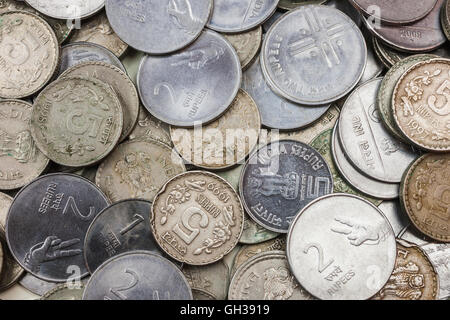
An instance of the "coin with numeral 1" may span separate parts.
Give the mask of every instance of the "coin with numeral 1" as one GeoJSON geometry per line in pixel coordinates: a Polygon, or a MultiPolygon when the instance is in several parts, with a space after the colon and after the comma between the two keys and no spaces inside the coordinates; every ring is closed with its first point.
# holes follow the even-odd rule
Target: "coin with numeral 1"
{"type": "Polygon", "coordinates": [[[173,258],[179,261],[194,265],[206,265],[220,260],[234,248],[238,242],[243,229],[244,212],[238,195],[226,181],[217,175],[204,171],[191,171],[178,175],[168,181],[156,196],[152,206],[151,226],[155,237],[159,245],[173,258]]]}

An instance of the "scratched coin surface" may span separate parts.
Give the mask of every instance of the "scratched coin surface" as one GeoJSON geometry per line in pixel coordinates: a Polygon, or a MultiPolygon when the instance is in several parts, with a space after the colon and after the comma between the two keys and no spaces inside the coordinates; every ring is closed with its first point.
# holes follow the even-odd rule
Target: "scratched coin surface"
{"type": "Polygon", "coordinates": [[[415,145],[421,148],[434,152],[450,152],[450,110],[448,98],[448,94],[450,71],[450,60],[439,58],[437,59],[432,59],[416,64],[407,71],[400,79],[395,87],[392,99],[392,108],[395,122],[404,136],[415,145]]]}
{"type": "Polygon", "coordinates": [[[219,32],[228,33],[241,33],[252,29],[262,24],[276,11],[279,0],[266,0],[262,1],[244,0],[214,0],[214,7],[212,15],[206,27],[219,32]]]}
{"type": "Polygon", "coordinates": [[[159,142],[148,140],[135,140],[120,144],[99,166],[95,179],[97,184],[109,198],[113,202],[131,198],[139,198],[152,201],[159,190],[169,179],[176,175],[186,171],[186,170],[181,158],[169,147],[159,142]]]}
{"type": "Polygon", "coordinates": [[[0,15],[0,30],[1,34],[0,43],[0,66],[2,71],[0,74],[0,97],[5,98],[21,98],[33,95],[44,87],[52,78],[58,66],[60,59],[59,43],[54,32],[46,21],[36,15],[23,11],[8,11],[0,15]]]}
{"type": "Polygon", "coordinates": [[[241,88],[229,109],[219,118],[213,122],[200,128],[188,129],[173,127],[170,128],[171,139],[176,149],[183,159],[192,164],[199,167],[212,170],[228,168],[236,164],[242,164],[249,153],[253,151],[257,144],[261,126],[261,120],[257,105],[250,95],[241,88]],[[201,136],[196,132],[201,129],[201,136]]]}
{"type": "Polygon", "coordinates": [[[65,20],[74,19],[80,19],[88,17],[92,15],[101,10],[104,6],[105,0],[74,1],[68,0],[48,0],[44,1],[40,0],[25,0],[27,3],[38,11],[47,16],[57,19],[65,20]]]}
{"type": "Polygon", "coordinates": [[[201,33],[211,14],[212,8],[212,0],[176,0],[138,1],[106,0],[106,11],[108,19],[113,29],[122,40],[135,49],[154,55],[166,54],[176,51],[185,47],[194,41],[201,33]]]}
{"type": "Polygon", "coordinates": [[[42,296],[41,300],[61,300],[65,301],[78,300],[82,300],[82,298],[84,290],[84,287],[85,286],[81,285],[77,287],[70,287],[70,285],[66,284],[60,284],[55,288],[47,292],[42,296]]]}
{"type": "Polygon", "coordinates": [[[155,140],[164,144],[170,147],[172,143],[169,130],[169,126],[158,119],[149,114],[147,110],[141,105],[139,112],[138,120],[136,125],[130,134],[129,137],[130,140],[155,140]]]}
{"type": "Polygon", "coordinates": [[[359,29],[349,17],[337,9],[325,6],[313,5],[307,5],[291,11],[278,20],[267,33],[262,46],[261,61],[263,73],[270,87],[278,94],[294,102],[309,105],[321,105],[335,101],[348,94],[360,80],[365,68],[367,57],[367,50],[364,38],[359,29]]]}
{"type": "Polygon", "coordinates": [[[254,221],[269,230],[280,233],[287,233],[290,224],[300,210],[310,202],[319,197],[333,192],[333,181],[331,172],[323,156],[313,148],[303,143],[292,140],[280,140],[268,144],[262,147],[250,156],[241,174],[239,189],[242,200],[247,213],[251,216],[254,221]]]}
{"type": "Polygon", "coordinates": [[[81,277],[88,275],[83,256],[83,244],[86,232],[90,224],[97,214],[109,204],[104,194],[92,183],[85,179],[75,175],[67,174],[49,174],[35,180],[20,191],[16,196],[9,210],[6,225],[6,235],[8,243],[14,257],[24,269],[43,280],[57,282],[64,282],[73,274],[67,271],[68,266],[79,266],[81,277]]]}
{"type": "Polygon", "coordinates": [[[242,233],[244,212],[238,195],[232,187],[222,178],[214,174],[204,171],[190,171],[174,177],[162,188],[155,198],[152,207],[151,227],[158,243],[173,259],[193,265],[206,265],[220,260],[236,246],[242,233]]]}
{"type": "Polygon", "coordinates": [[[228,295],[228,300],[312,300],[315,299],[300,286],[291,272],[287,260],[285,251],[270,251],[258,254],[241,266],[236,272],[231,282],[228,295]]]}
{"type": "Polygon", "coordinates": [[[260,59],[258,58],[243,74],[243,79],[241,87],[249,93],[255,101],[261,114],[262,124],[267,127],[283,130],[291,130],[301,128],[309,125],[321,117],[329,108],[329,104],[318,107],[310,107],[291,102],[277,95],[271,90],[264,77],[261,68],[260,59]]]}
{"type": "Polygon", "coordinates": [[[70,68],[63,73],[60,77],[76,77],[76,76],[96,79],[109,85],[119,99],[123,112],[123,127],[120,139],[121,142],[131,133],[137,122],[139,114],[140,101],[136,87],[126,74],[119,68],[107,63],[98,61],[87,61],[76,65],[70,68]]]}
{"type": "Polygon", "coordinates": [[[393,271],[397,252],[395,236],[389,222],[381,212],[369,202],[359,197],[346,194],[333,194],[321,198],[313,202],[300,212],[290,228],[287,240],[287,254],[291,270],[302,287],[319,299],[328,300],[362,300],[370,298],[380,290],[387,282],[393,271]]]}
{"type": "Polygon", "coordinates": [[[401,203],[414,226],[423,233],[435,240],[445,242],[450,242],[450,213],[449,209],[450,205],[449,197],[450,189],[450,154],[427,154],[418,159],[409,169],[406,173],[400,189],[401,197],[401,203]]]}
{"type": "Polygon", "coordinates": [[[379,111],[376,107],[376,99],[382,78],[378,78],[365,83],[356,89],[347,99],[341,111],[338,130],[339,130],[339,137],[343,151],[348,157],[351,163],[360,171],[364,174],[374,179],[390,183],[400,183],[403,174],[411,162],[415,160],[417,156],[410,146],[402,143],[391,136],[383,124],[380,116],[379,111]]]}
{"type": "Polygon", "coordinates": [[[124,253],[109,260],[100,266],[94,273],[88,282],[83,295],[83,300],[192,300],[192,292],[186,279],[180,270],[172,263],[168,260],[156,254],[146,251],[133,251],[128,253],[124,253]]]}
{"type": "Polygon", "coordinates": [[[446,243],[428,243],[421,246],[421,249],[423,249],[427,255],[434,267],[437,272],[439,280],[439,294],[438,296],[441,300],[450,298],[450,274],[448,271],[450,267],[450,244],[446,243]]]}
{"type": "Polygon", "coordinates": [[[247,69],[249,65],[253,62],[259,51],[262,43],[263,30],[261,26],[250,31],[237,34],[224,34],[224,36],[232,45],[235,48],[240,60],[241,64],[243,70],[247,69]]]}

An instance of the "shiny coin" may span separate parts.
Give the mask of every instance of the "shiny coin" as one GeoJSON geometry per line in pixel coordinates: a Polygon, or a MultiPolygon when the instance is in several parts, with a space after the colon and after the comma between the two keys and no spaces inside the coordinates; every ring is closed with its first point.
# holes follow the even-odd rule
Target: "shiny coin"
{"type": "Polygon", "coordinates": [[[194,265],[206,265],[220,260],[234,248],[238,242],[243,228],[243,209],[239,197],[231,186],[224,180],[218,176],[205,171],[190,171],[172,178],[161,190],[155,198],[152,207],[153,216],[151,222],[153,232],[158,243],[170,256],[179,261],[194,265]]]}
{"type": "Polygon", "coordinates": [[[242,164],[249,153],[253,151],[257,144],[261,126],[261,120],[257,105],[250,95],[241,88],[231,106],[220,118],[209,124],[200,128],[188,129],[173,127],[170,128],[171,139],[176,149],[180,154],[184,160],[196,166],[212,170],[228,168],[236,164],[242,164]]]}
{"type": "Polygon", "coordinates": [[[172,263],[168,260],[148,251],[135,251],[119,255],[109,260],[103,264],[94,272],[85,289],[83,296],[83,300],[192,300],[192,293],[187,281],[181,271],[172,263]]]}
{"type": "Polygon", "coordinates": [[[278,5],[279,8],[285,10],[291,10],[296,8],[300,6],[314,4],[323,4],[327,2],[327,0],[280,0],[279,4],[278,5]]]}
{"type": "Polygon", "coordinates": [[[247,213],[259,224],[269,230],[281,233],[287,233],[290,224],[298,212],[314,199],[332,192],[333,188],[332,174],[324,158],[313,148],[303,143],[292,140],[282,140],[267,144],[251,155],[242,172],[239,187],[241,198],[247,213]]]}
{"type": "Polygon", "coordinates": [[[36,276],[47,281],[62,282],[73,276],[72,272],[67,269],[71,266],[78,266],[81,277],[87,275],[87,271],[83,257],[83,244],[86,232],[90,223],[100,211],[108,205],[108,201],[102,192],[91,182],[78,176],[67,174],[51,174],[39,178],[35,180],[20,191],[16,196],[8,214],[6,228],[6,233],[8,244],[14,256],[24,269],[36,276]]]}
{"type": "Polygon", "coordinates": [[[450,299],[450,274],[448,271],[450,268],[450,244],[434,243],[430,243],[422,246],[421,247],[425,252],[433,265],[438,275],[439,281],[439,291],[438,298],[442,300],[443,299],[450,299]]]}
{"type": "Polygon", "coordinates": [[[33,95],[44,87],[52,78],[58,66],[60,57],[60,53],[58,41],[54,32],[45,20],[33,14],[23,11],[13,11],[11,12],[6,12],[0,15],[0,26],[2,33],[0,40],[0,64],[2,71],[0,75],[0,97],[7,98],[21,98],[33,95]]]}
{"type": "Polygon", "coordinates": [[[165,145],[156,141],[147,140],[143,141],[134,140],[119,145],[99,167],[96,176],[96,183],[105,193],[112,202],[116,202],[124,199],[135,198],[139,198],[152,201],[159,190],[169,179],[178,174],[186,171],[185,167],[181,159],[172,149],[165,145]]]}
{"type": "Polygon", "coordinates": [[[394,90],[392,101],[392,106],[395,122],[404,136],[411,142],[417,146],[427,150],[438,152],[446,152],[450,151],[450,131],[449,127],[450,119],[450,111],[447,104],[447,87],[449,86],[450,60],[438,58],[419,63],[410,68],[399,80],[394,90]]]}
{"type": "Polygon", "coordinates": [[[85,18],[92,15],[101,10],[104,6],[105,0],[92,0],[79,2],[75,2],[70,0],[48,0],[44,1],[40,0],[25,0],[27,3],[38,11],[45,15],[53,18],[62,20],[67,19],[78,19],[85,18]]]}
{"type": "Polygon", "coordinates": [[[261,26],[253,30],[247,32],[236,34],[224,34],[224,36],[232,45],[235,49],[239,57],[243,71],[249,66],[253,62],[259,51],[261,46],[262,41],[262,37],[263,31],[261,26]]]}
{"type": "Polygon", "coordinates": [[[12,190],[22,187],[40,175],[47,167],[49,160],[37,147],[31,133],[30,120],[33,110],[32,105],[20,100],[1,100],[0,105],[1,114],[0,121],[0,138],[1,142],[0,163],[0,190],[12,190]]]}
{"type": "Polygon", "coordinates": [[[194,41],[199,36],[211,14],[212,6],[212,0],[179,0],[157,1],[139,1],[129,2],[121,0],[106,0],[106,11],[110,24],[119,37],[129,45],[138,50],[146,52],[150,54],[165,54],[176,51],[185,47],[194,41]]]}
{"type": "Polygon", "coordinates": [[[145,108],[141,106],[139,111],[139,115],[138,120],[136,125],[130,134],[129,137],[130,140],[154,140],[162,143],[170,147],[172,144],[169,131],[169,126],[152,116],[148,112],[145,108]]]}
{"type": "Polygon", "coordinates": [[[401,202],[405,210],[414,226],[426,235],[438,241],[450,242],[450,214],[448,208],[448,195],[450,188],[450,154],[426,154],[417,160],[409,169],[405,174],[405,177],[401,187],[401,202]]]}
{"type": "Polygon", "coordinates": [[[264,23],[276,10],[279,0],[251,1],[253,0],[215,0],[213,12],[211,18],[208,23],[207,27],[216,31],[226,33],[240,33],[254,28],[264,23]]]}
{"type": "Polygon", "coordinates": [[[367,58],[367,50],[364,38],[359,29],[350,18],[338,10],[327,6],[307,5],[286,14],[274,24],[266,35],[263,44],[261,58],[264,75],[270,86],[274,91],[289,100],[306,105],[323,105],[337,100],[348,94],[358,83],[364,71],[367,58]]]}
{"type": "Polygon", "coordinates": [[[371,39],[367,42],[367,57],[366,66],[363,74],[360,80],[359,84],[362,84],[377,77],[383,72],[384,68],[384,66],[382,62],[377,58],[375,53],[374,50],[371,39]]]}
{"type": "Polygon", "coordinates": [[[278,236],[279,234],[275,232],[269,230],[265,228],[257,223],[246,214],[244,216],[244,225],[242,234],[239,240],[240,243],[247,244],[254,244],[259,243],[270,240],[278,236]]]}
{"type": "Polygon", "coordinates": [[[35,101],[31,118],[31,132],[38,148],[50,159],[59,164],[74,167],[86,166],[97,163],[111,152],[119,140],[122,131],[123,121],[122,107],[116,94],[108,85],[93,78],[71,77],[66,77],[52,83],[41,92],[35,101]]]}
{"type": "Polygon", "coordinates": [[[26,288],[29,291],[40,296],[42,296],[46,293],[56,288],[59,284],[55,282],[46,281],[38,278],[32,274],[27,272],[26,272],[23,277],[20,278],[19,283],[22,287],[26,288]]]}
{"type": "Polygon", "coordinates": [[[228,299],[233,300],[313,300],[313,297],[300,287],[289,269],[288,262],[284,251],[270,251],[259,254],[255,256],[240,267],[236,272],[231,282],[229,290],[228,299]]]}
{"type": "Polygon", "coordinates": [[[190,47],[179,53],[161,57],[145,56],[142,61],[138,75],[138,87],[143,104],[151,114],[163,121],[172,125],[187,127],[193,127],[196,122],[207,123],[213,121],[225,112],[231,104],[236,96],[241,82],[242,71],[236,51],[224,37],[212,31],[204,31],[197,41],[190,47]]]}
{"type": "Polygon", "coordinates": [[[389,223],[382,213],[374,206],[361,198],[345,194],[333,194],[321,198],[313,202],[300,212],[292,224],[287,239],[287,254],[292,271],[301,286],[316,297],[325,300],[338,300],[349,299],[357,300],[368,299],[378,292],[387,282],[394,268],[396,253],[396,245],[395,236],[389,223]]]}
{"type": "Polygon", "coordinates": [[[393,201],[384,201],[378,205],[378,209],[382,211],[390,223],[393,229],[395,235],[398,236],[401,232],[403,230],[410,225],[409,219],[408,218],[401,208],[398,200],[393,201]]]}
{"type": "Polygon", "coordinates": [[[46,293],[42,296],[41,300],[61,300],[65,301],[76,300],[82,300],[82,298],[84,290],[84,286],[74,287],[69,286],[71,285],[65,284],[61,284],[63,285],[59,285],[55,288],[46,293]]]}

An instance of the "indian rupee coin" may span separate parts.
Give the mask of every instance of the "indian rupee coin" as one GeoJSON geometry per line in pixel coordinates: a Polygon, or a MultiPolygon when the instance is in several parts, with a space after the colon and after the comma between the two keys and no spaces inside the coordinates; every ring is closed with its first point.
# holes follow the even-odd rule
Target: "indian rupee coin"
{"type": "Polygon", "coordinates": [[[263,31],[261,26],[247,32],[235,34],[224,34],[224,36],[232,45],[235,49],[239,57],[241,64],[242,69],[246,70],[250,64],[254,61],[261,47],[262,41],[263,31]]]}
{"type": "Polygon", "coordinates": [[[198,301],[205,300],[218,300],[217,298],[207,291],[199,289],[194,289],[196,288],[192,289],[193,300],[200,300],[198,301]]]}
{"type": "Polygon", "coordinates": [[[92,0],[86,1],[76,2],[69,0],[48,0],[44,1],[40,0],[25,0],[28,4],[41,13],[47,16],[57,19],[65,20],[82,19],[90,16],[101,10],[105,4],[105,0],[92,0]]]}
{"type": "Polygon", "coordinates": [[[42,296],[41,300],[61,300],[65,301],[78,300],[82,300],[82,298],[84,290],[84,286],[81,285],[77,287],[72,287],[71,285],[67,284],[60,284],[55,288],[47,292],[42,296]]]}
{"type": "Polygon", "coordinates": [[[450,244],[434,243],[429,243],[421,246],[421,249],[425,251],[425,252],[435,269],[437,273],[439,281],[439,290],[438,297],[440,300],[449,299],[450,297],[450,274],[448,271],[450,267],[450,244]]]}
{"type": "Polygon", "coordinates": [[[20,286],[21,286],[34,294],[38,295],[42,297],[44,294],[56,288],[59,284],[60,283],[56,282],[46,281],[39,278],[28,272],[27,272],[20,278],[19,282],[20,286]]]}
{"type": "Polygon", "coordinates": [[[255,244],[267,241],[277,237],[279,234],[275,232],[269,230],[257,223],[246,213],[244,216],[244,225],[242,234],[239,240],[240,243],[245,244],[255,244]]]}
{"type": "Polygon", "coordinates": [[[172,148],[172,143],[170,135],[169,126],[158,119],[149,114],[147,110],[141,105],[139,112],[138,120],[136,125],[130,134],[129,137],[130,140],[152,140],[160,142],[172,148]]]}
{"type": "Polygon", "coordinates": [[[442,8],[441,13],[441,25],[445,35],[446,35],[447,39],[450,39],[450,3],[449,1],[445,1],[445,3],[442,8]]]}
{"type": "Polygon", "coordinates": [[[398,237],[402,231],[410,225],[410,222],[407,216],[403,211],[398,200],[387,200],[378,205],[378,209],[382,211],[390,223],[393,229],[395,235],[398,237]]]}
{"type": "Polygon", "coordinates": [[[280,9],[287,10],[291,10],[299,7],[304,5],[319,4],[317,5],[323,4],[327,2],[327,0],[280,0],[278,6],[280,9]]]}

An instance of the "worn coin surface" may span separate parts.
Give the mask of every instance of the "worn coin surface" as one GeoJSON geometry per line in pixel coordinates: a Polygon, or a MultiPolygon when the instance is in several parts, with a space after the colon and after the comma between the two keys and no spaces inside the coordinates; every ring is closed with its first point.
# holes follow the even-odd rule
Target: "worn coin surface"
{"type": "Polygon", "coordinates": [[[97,163],[108,155],[116,145],[121,135],[123,124],[123,116],[122,107],[116,93],[106,84],[93,78],[74,77],[62,78],[48,85],[35,100],[31,120],[31,132],[37,146],[48,158],[59,164],[74,167],[86,166],[97,163]]]}
{"type": "Polygon", "coordinates": [[[57,287],[59,284],[55,282],[46,281],[39,278],[28,272],[27,272],[20,278],[19,283],[20,285],[25,288],[29,291],[40,296],[43,296],[44,294],[57,287]]]}
{"type": "Polygon", "coordinates": [[[84,290],[84,286],[81,285],[77,287],[72,287],[67,284],[60,284],[55,288],[47,292],[42,296],[41,300],[64,300],[68,301],[73,300],[82,300],[82,298],[84,290]]]}
{"type": "Polygon", "coordinates": [[[348,94],[360,80],[365,68],[367,57],[367,50],[364,38],[359,29],[349,17],[340,11],[331,7],[314,5],[301,6],[301,7],[286,14],[275,23],[267,33],[263,43],[261,57],[262,70],[269,85],[276,93],[294,102],[309,105],[321,105],[335,101],[348,94]]]}
{"type": "Polygon", "coordinates": [[[123,112],[123,127],[120,141],[122,141],[131,133],[137,122],[139,114],[140,102],[137,90],[135,86],[128,76],[119,68],[107,63],[98,61],[90,61],[86,62],[83,62],[72,67],[65,71],[60,77],[83,77],[96,79],[109,85],[119,99],[123,112]]]}
{"type": "Polygon", "coordinates": [[[207,291],[193,288],[192,290],[193,300],[218,300],[217,298],[207,291]]]}
{"type": "Polygon", "coordinates": [[[205,30],[196,42],[181,52],[175,54],[163,56],[145,56],[142,61],[138,75],[138,87],[143,104],[152,115],[165,122],[175,126],[192,127],[199,122],[205,124],[214,120],[224,113],[232,103],[238,92],[242,76],[242,72],[238,55],[230,43],[222,36],[212,31],[205,30]]]}
{"type": "Polygon", "coordinates": [[[129,137],[130,140],[154,140],[162,143],[170,147],[172,146],[172,143],[169,130],[169,126],[158,119],[149,114],[147,110],[141,105],[139,112],[138,120],[136,125],[130,134],[129,137]]]}
{"type": "Polygon", "coordinates": [[[396,253],[396,245],[395,236],[389,223],[382,213],[370,203],[356,196],[345,194],[334,194],[325,196],[313,202],[301,211],[292,224],[287,239],[287,254],[291,270],[302,287],[317,298],[329,300],[339,300],[346,299],[361,300],[370,298],[380,290],[386,284],[394,268],[396,253]]]}
{"type": "Polygon", "coordinates": [[[261,26],[257,28],[246,32],[235,34],[224,34],[224,36],[232,45],[235,48],[240,60],[242,69],[245,70],[253,62],[259,51],[262,43],[263,30],[261,26]]]}
{"type": "Polygon", "coordinates": [[[247,156],[254,150],[257,145],[261,127],[261,119],[257,105],[250,95],[241,88],[229,109],[219,118],[213,122],[199,128],[189,129],[170,127],[171,139],[176,149],[185,161],[199,167],[212,170],[228,168],[236,164],[242,164],[247,156]]]}
{"type": "Polygon", "coordinates": [[[0,103],[0,143],[1,147],[0,154],[0,190],[12,190],[22,187],[40,175],[47,167],[49,160],[37,147],[31,133],[30,119],[32,114],[32,105],[26,102],[19,100],[2,100],[0,103]]]}
{"type": "Polygon", "coordinates": [[[148,251],[134,251],[121,254],[109,260],[100,266],[94,273],[88,282],[83,295],[83,300],[192,300],[192,292],[186,279],[180,270],[172,263],[168,260],[148,251]]]}
{"type": "Polygon", "coordinates": [[[450,72],[450,59],[437,58],[418,63],[409,69],[400,79],[395,87],[392,99],[392,109],[395,122],[404,136],[415,145],[421,148],[434,152],[450,152],[450,109],[447,102],[450,72]]]}
{"type": "Polygon", "coordinates": [[[10,208],[7,219],[6,228],[7,241],[13,255],[24,269],[43,280],[58,282],[66,281],[72,274],[67,268],[71,266],[78,266],[81,277],[86,276],[87,272],[83,257],[83,244],[86,232],[91,222],[99,212],[109,204],[104,194],[93,184],[87,180],[78,176],[69,174],[49,174],[35,180],[19,191],[10,208]]]}
{"type": "Polygon", "coordinates": [[[291,10],[303,5],[314,4],[323,4],[327,2],[327,0],[280,0],[278,6],[280,9],[287,10],[291,10]]]}
{"type": "Polygon", "coordinates": [[[298,212],[314,199],[332,192],[333,188],[332,175],[327,163],[320,153],[313,148],[303,143],[292,140],[280,140],[268,144],[262,147],[250,156],[241,174],[239,189],[242,200],[247,213],[259,224],[269,230],[280,233],[287,233],[290,224],[298,212]]]}
{"type": "Polygon", "coordinates": [[[448,1],[446,1],[442,8],[441,13],[441,25],[445,35],[446,35],[447,39],[450,39],[450,2],[448,1]]]}
{"type": "Polygon", "coordinates": [[[256,27],[264,23],[276,10],[279,0],[251,1],[253,0],[214,0],[214,7],[212,15],[207,25],[207,27],[216,31],[226,33],[239,33],[247,31],[256,27]]]}
{"type": "Polygon", "coordinates": [[[54,32],[47,22],[38,16],[24,11],[8,11],[0,15],[0,31],[2,36],[0,38],[0,64],[2,71],[0,75],[0,97],[5,98],[21,98],[33,95],[44,87],[52,78],[57,68],[60,61],[60,53],[58,41],[54,32]]]}
{"type": "Polygon", "coordinates": [[[450,242],[450,213],[449,209],[450,203],[449,199],[450,185],[450,154],[427,154],[418,159],[409,169],[406,173],[400,189],[402,205],[414,226],[426,235],[438,241],[450,242]]]}
{"type": "Polygon", "coordinates": [[[113,29],[122,40],[135,49],[154,55],[171,53],[185,47],[194,41],[201,33],[211,14],[212,8],[212,0],[186,0],[140,1],[106,0],[106,11],[108,19],[113,29]]]}
{"type": "Polygon", "coordinates": [[[450,244],[434,243],[429,243],[421,246],[421,249],[423,249],[437,272],[439,280],[439,299],[450,299],[450,274],[448,271],[450,268],[450,244]]]}
{"type": "Polygon", "coordinates": [[[273,15],[267,20],[266,20],[262,26],[264,33],[267,33],[270,28],[284,13],[279,11],[275,11],[273,15]]]}
{"type": "Polygon", "coordinates": [[[270,240],[278,236],[279,234],[275,232],[269,230],[257,223],[251,218],[250,218],[247,213],[244,216],[244,225],[242,234],[239,240],[240,243],[247,244],[255,244],[270,240]]]}
{"type": "Polygon", "coordinates": [[[244,213],[239,197],[232,187],[223,179],[216,175],[205,171],[190,171],[174,177],[162,188],[155,198],[152,207],[151,227],[158,243],[170,256],[179,261],[194,265],[206,265],[220,260],[236,246],[242,233],[244,213]]]}
{"type": "Polygon", "coordinates": [[[243,79],[241,87],[249,93],[255,101],[261,114],[262,124],[267,127],[283,130],[289,130],[298,129],[309,125],[321,117],[329,108],[329,104],[318,107],[310,107],[291,102],[277,95],[271,90],[264,77],[262,72],[259,57],[243,74],[243,79]]]}
{"type": "Polygon", "coordinates": [[[258,254],[238,268],[231,282],[228,295],[228,299],[233,300],[312,300],[315,299],[300,286],[292,274],[289,267],[285,251],[270,251],[258,254]]]}
{"type": "Polygon", "coordinates": [[[96,178],[96,183],[105,193],[112,202],[116,202],[124,199],[135,198],[139,198],[152,201],[159,190],[169,179],[176,175],[186,171],[185,167],[180,157],[169,147],[159,142],[148,140],[135,140],[120,144],[100,165],[97,171],[96,178]]]}
{"type": "Polygon", "coordinates": [[[48,0],[44,1],[40,0],[25,0],[28,4],[41,13],[52,18],[64,20],[69,19],[80,19],[88,17],[92,15],[101,10],[104,6],[105,0],[74,1],[68,0],[48,0]]]}
{"type": "Polygon", "coordinates": [[[403,230],[410,225],[409,220],[407,216],[403,211],[398,200],[391,201],[384,201],[378,205],[378,209],[381,210],[388,220],[392,227],[395,235],[398,237],[402,230],[403,230]]]}
{"type": "Polygon", "coordinates": [[[367,59],[366,64],[363,75],[362,76],[359,82],[359,84],[364,84],[364,83],[377,77],[382,73],[384,69],[384,65],[376,56],[373,46],[373,41],[372,41],[370,36],[367,36],[367,42],[366,40],[367,50],[367,59]]]}

